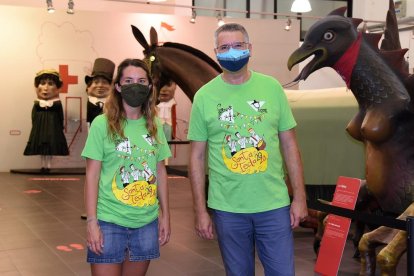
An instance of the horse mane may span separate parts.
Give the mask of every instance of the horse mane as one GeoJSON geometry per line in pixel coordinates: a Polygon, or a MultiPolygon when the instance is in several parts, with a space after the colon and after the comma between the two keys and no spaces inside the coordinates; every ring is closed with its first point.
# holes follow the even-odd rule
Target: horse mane
{"type": "Polygon", "coordinates": [[[217,71],[217,72],[221,73],[222,71],[221,67],[211,58],[203,52],[197,49],[192,47],[185,44],[170,42],[166,42],[161,46],[165,47],[174,48],[182,50],[188,52],[193,55],[201,59],[207,63],[217,71]]]}

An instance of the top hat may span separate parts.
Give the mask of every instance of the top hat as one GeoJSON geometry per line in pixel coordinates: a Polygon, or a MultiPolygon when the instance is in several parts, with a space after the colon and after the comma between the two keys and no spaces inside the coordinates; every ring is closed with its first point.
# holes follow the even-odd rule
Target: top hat
{"type": "Polygon", "coordinates": [[[112,82],[113,75],[115,67],[115,65],[111,60],[104,58],[97,58],[94,63],[92,74],[89,76],[85,76],[85,83],[88,84],[93,78],[98,76],[106,79],[110,82],[112,82]]]}

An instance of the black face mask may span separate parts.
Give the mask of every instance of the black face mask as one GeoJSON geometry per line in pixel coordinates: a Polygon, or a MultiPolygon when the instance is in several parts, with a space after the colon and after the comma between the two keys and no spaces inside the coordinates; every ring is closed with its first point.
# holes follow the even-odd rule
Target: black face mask
{"type": "Polygon", "coordinates": [[[150,93],[150,86],[149,86],[136,83],[131,84],[121,85],[121,96],[129,106],[134,107],[138,107],[142,105],[147,99],[150,93]]]}

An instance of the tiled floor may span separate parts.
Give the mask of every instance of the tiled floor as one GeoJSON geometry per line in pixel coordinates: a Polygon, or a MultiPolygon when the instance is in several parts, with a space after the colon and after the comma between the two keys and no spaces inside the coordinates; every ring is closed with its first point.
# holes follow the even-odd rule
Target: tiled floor
{"type": "MultiPolygon", "coordinates": [[[[83,208],[83,187],[84,175],[50,175],[46,176],[19,174],[0,173],[0,211],[0,275],[18,275],[43,276],[90,275],[89,266],[85,260],[85,221],[80,219],[83,208]]],[[[216,241],[207,241],[199,239],[194,233],[189,181],[185,178],[170,176],[170,198],[172,225],[172,237],[170,243],[161,249],[161,259],[152,262],[147,275],[153,276],[210,275],[218,276],[225,275],[216,241]]],[[[313,232],[309,229],[296,229],[295,234],[295,253],[296,275],[301,276],[314,275],[313,269],[316,258],[312,248],[313,232]]],[[[338,275],[358,275],[359,267],[359,261],[352,259],[353,249],[349,241],[345,248],[340,269],[338,275]]],[[[398,275],[406,275],[406,257],[405,254],[398,268],[398,275]]],[[[264,275],[260,264],[257,260],[256,275],[264,275]]]]}

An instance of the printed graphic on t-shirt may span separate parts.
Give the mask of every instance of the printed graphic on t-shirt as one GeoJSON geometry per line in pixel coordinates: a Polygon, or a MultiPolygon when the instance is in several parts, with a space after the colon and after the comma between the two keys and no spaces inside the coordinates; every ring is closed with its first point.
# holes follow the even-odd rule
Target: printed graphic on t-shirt
{"type": "Polygon", "coordinates": [[[220,104],[217,105],[218,118],[221,127],[225,130],[225,134],[223,138],[222,149],[222,156],[224,163],[229,170],[235,173],[242,174],[252,174],[266,171],[268,160],[268,153],[266,150],[266,143],[264,135],[258,134],[255,128],[264,122],[263,121],[268,109],[263,108],[265,101],[256,100],[246,101],[246,106],[241,107],[240,111],[235,110],[233,106],[224,107],[220,104]],[[246,109],[246,112],[241,111],[246,109]]]}
{"type": "Polygon", "coordinates": [[[144,134],[146,135],[142,135],[142,136],[147,143],[152,146],[154,145],[154,139],[148,134],[144,134]]]}
{"type": "Polygon", "coordinates": [[[156,202],[157,190],[156,181],[156,177],[153,171],[150,167],[148,163],[149,158],[154,158],[155,154],[155,145],[151,136],[148,134],[141,137],[153,148],[149,149],[140,148],[138,145],[133,145],[128,138],[122,139],[115,141],[115,147],[118,152],[118,158],[122,159],[122,164],[114,175],[112,183],[112,190],[117,200],[127,205],[139,207],[154,205],[156,202]]]}
{"type": "Polygon", "coordinates": [[[252,100],[254,101],[248,101],[248,103],[252,109],[258,112],[260,112],[261,108],[264,104],[266,102],[262,101],[252,100]]]}

